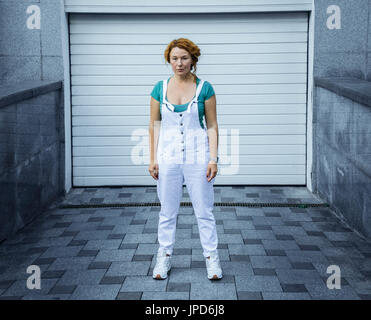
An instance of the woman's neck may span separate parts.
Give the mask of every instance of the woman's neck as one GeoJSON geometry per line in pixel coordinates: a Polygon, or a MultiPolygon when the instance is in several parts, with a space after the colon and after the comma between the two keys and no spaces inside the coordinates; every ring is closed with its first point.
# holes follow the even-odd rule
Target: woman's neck
{"type": "Polygon", "coordinates": [[[174,74],[173,77],[176,82],[177,83],[182,84],[190,82],[196,82],[196,76],[192,73],[190,72],[184,76],[181,76],[174,74]]]}

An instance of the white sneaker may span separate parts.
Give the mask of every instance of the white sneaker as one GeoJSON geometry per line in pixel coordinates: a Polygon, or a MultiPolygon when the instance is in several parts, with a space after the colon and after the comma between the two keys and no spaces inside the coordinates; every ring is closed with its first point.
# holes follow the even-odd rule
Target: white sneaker
{"type": "Polygon", "coordinates": [[[166,251],[162,250],[157,253],[156,264],[153,270],[153,278],[156,279],[162,280],[167,278],[168,271],[170,271],[171,267],[171,265],[170,256],[167,256],[166,251]]]}
{"type": "Polygon", "coordinates": [[[210,258],[206,258],[206,265],[207,269],[208,279],[213,280],[217,280],[222,278],[222,270],[220,264],[219,257],[217,251],[215,251],[210,253],[210,258]]]}

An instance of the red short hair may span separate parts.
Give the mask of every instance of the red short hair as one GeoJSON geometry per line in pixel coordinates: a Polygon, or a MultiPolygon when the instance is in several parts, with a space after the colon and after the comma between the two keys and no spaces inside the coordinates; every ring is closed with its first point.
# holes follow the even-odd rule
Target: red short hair
{"type": "Polygon", "coordinates": [[[164,53],[165,60],[169,63],[170,63],[170,53],[173,48],[177,47],[186,50],[190,55],[192,59],[192,65],[194,69],[194,72],[196,72],[196,65],[198,61],[198,57],[201,55],[199,47],[193,42],[191,40],[184,38],[179,38],[171,41],[167,46],[164,53]]]}

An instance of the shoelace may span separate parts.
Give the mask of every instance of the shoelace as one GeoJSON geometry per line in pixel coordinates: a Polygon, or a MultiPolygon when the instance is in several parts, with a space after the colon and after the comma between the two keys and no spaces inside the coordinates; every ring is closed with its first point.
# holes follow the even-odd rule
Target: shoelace
{"type": "Polygon", "coordinates": [[[158,256],[157,259],[156,263],[156,267],[160,269],[161,270],[165,270],[167,267],[166,262],[166,258],[169,258],[166,256],[158,256]]]}
{"type": "Polygon", "coordinates": [[[208,260],[208,267],[213,270],[216,270],[220,268],[219,265],[219,260],[217,256],[210,256],[210,259],[206,259],[208,260]]]}

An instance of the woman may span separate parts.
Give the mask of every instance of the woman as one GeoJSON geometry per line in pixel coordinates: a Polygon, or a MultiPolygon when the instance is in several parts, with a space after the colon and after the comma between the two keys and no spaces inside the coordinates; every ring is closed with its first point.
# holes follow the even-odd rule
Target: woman
{"type": "Polygon", "coordinates": [[[218,128],[216,113],[216,100],[214,91],[210,83],[198,78],[191,70],[196,71],[196,65],[201,51],[191,40],[180,38],[170,42],[164,53],[166,61],[171,65],[174,75],[157,83],[151,94],[151,112],[149,129],[150,143],[150,158],[149,171],[151,175],[157,182],[157,193],[162,206],[159,215],[158,233],[159,247],[155,266],[153,272],[153,279],[166,279],[171,267],[171,257],[175,240],[176,224],[180,203],[182,197],[183,183],[185,182],[196,215],[201,242],[206,263],[208,278],[214,280],[223,278],[217,248],[218,240],[213,212],[214,198],[213,184],[217,171],[218,128]],[[202,121],[205,116],[207,129],[202,121]]]}

